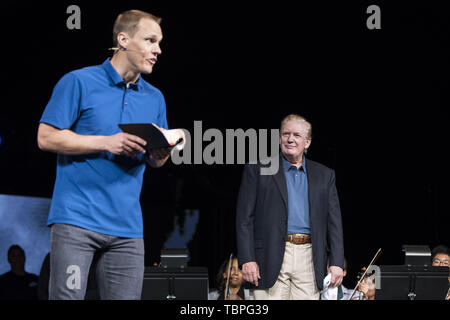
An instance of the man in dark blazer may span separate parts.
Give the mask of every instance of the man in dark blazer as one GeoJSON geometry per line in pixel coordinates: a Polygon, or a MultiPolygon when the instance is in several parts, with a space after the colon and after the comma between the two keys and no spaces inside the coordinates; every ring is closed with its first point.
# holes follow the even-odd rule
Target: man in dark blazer
{"type": "Polygon", "coordinates": [[[343,233],[339,201],[335,183],[335,175],[333,170],[309,159],[304,155],[311,143],[311,124],[299,115],[289,115],[281,122],[279,165],[278,171],[272,175],[261,174],[264,165],[258,164],[249,164],[245,166],[238,198],[236,223],[237,233],[238,259],[241,265],[245,280],[255,285],[255,299],[319,299],[327,269],[327,257],[330,263],[331,286],[338,286],[342,283],[344,262],[343,233]]]}

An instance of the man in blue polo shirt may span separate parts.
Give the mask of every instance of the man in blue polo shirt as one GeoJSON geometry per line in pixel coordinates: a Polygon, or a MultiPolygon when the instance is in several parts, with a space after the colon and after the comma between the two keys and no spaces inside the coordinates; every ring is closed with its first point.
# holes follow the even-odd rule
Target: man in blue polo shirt
{"type": "Polygon", "coordinates": [[[49,292],[49,299],[84,299],[89,270],[95,254],[98,258],[97,275],[99,294],[102,299],[140,299],[144,272],[144,254],[142,214],[139,200],[146,163],[153,167],[161,167],[171,154],[169,150],[155,150],[146,155],[144,148],[146,142],[138,137],[121,131],[117,124],[126,123],[152,123],[167,130],[166,109],[164,98],[160,91],[145,81],[140,74],[151,74],[161,50],[159,45],[162,39],[160,18],[138,10],[129,10],[119,15],[114,24],[113,39],[116,51],[112,58],[99,65],[76,70],[64,75],[56,85],[41,118],[38,133],[38,145],[43,150],[57,153],[57,174],[48,222],[51,227],[51,258],[49,292]]]}

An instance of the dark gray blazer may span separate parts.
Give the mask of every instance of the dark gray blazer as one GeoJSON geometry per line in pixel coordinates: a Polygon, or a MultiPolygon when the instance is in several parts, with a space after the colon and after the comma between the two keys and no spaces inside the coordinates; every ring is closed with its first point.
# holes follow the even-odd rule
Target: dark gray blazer
{"type": "MultiPolygon", "coordinates": [[[[280,154],[278,173],[271,175],[260,175],[261,164],[247,164],[244,168],[237,204],[236,223],[238,258],[240,265],[253,261],[258,263],[261,277],[257,289],[267,289],[274,285],[281,269],[285,247],[285,238],[287,234],[288,204],[288,195],[284,171],[280,154]]],[[[323,280],[327,273],[327,256],[330,260],[330,265],[344,267],[344,252],[342,222],[339,201],[335,183],[335,174],[333,170],[307,158],[306,165],[308,188],[313,258],[316,282],[319,290],[323,289],[323,280]]]]}

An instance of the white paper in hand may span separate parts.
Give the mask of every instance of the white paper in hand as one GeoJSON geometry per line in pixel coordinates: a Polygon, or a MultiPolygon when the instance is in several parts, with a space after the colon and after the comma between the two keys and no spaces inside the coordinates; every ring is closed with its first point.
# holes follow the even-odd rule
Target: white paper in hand
{"type": "Polygon", "coordinates": [[[324,278],[323,285],[323,289],[321,293],[322,299],[323,300],[337,300],[338,290],[337,286],[332,288],[328,286],[330,286],[331,278],[331,273],[324,278]]]}

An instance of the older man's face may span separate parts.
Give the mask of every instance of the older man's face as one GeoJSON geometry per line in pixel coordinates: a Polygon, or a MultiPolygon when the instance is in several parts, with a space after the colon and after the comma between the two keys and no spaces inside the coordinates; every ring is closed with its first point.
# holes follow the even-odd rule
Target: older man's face
{"type": "Polygon", "coordinates": [[[306,148],[308,148],[312,140],[308,138],[308,125],[305,121],[299,120],[290,120],[285,122],[281,129],[280,140],[281,151],[287,159],[294,159],[298,160],[301,156],[306,148]]]}

